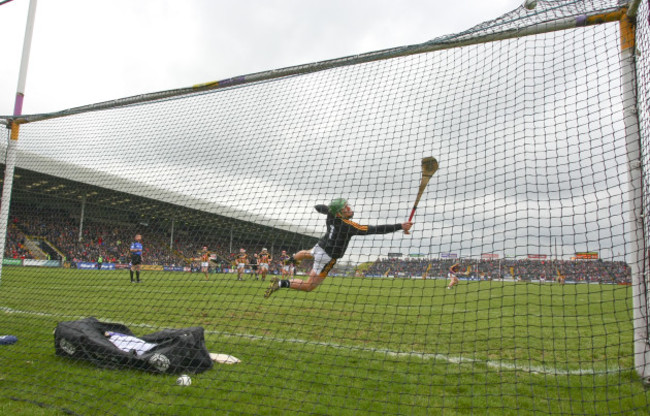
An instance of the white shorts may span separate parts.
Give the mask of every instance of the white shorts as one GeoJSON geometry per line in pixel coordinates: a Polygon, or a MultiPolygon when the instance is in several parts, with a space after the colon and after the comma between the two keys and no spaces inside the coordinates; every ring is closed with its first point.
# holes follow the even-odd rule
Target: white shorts
{"type": "Polygon", "coordinates": [[[327,274],[329,272],[336,262],[336,259],[332,259],[319,245],[315,245],[310,252],[314,259],[313,269],[319,276],[323,273],[327,274]]]}
{"type": "Polygon", "coordinates": [[[449,279],[453,279],[457,278],[456,274],[450,273],[448,273],[448,277],[449,279]]]}
{"type": "Polygon", "coordinates": [[[284,265],[282,269],[283,271],[288,272],[289,272],[289,265],[284,265]]]}
{"type": "Polygon", "coordinates": [[[201,265],[202,268],[208,268],[209,266],[209,262],[202,262],[201,265]]]}
{"type": "Polygon", "coordinates": [[[270,266],[266,263],[260,263],[259,266],[260,266],[260,270],[263,270],[268,271],[269,267],[270,266]]]}
{"type": "Polygon", "coordinates": [[[239,263],[238,262],[237,267],[238,270],[243,269],[245,268],[245,264],[243,263],[239,263]]]}

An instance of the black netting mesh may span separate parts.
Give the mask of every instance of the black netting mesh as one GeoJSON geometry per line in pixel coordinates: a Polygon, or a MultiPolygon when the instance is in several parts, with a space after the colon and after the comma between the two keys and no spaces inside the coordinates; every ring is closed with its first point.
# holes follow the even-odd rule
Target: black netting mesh
{"type": "MultiPolygon", "coordinates": [[[[0,408],[9,412],[59,412],[77,414],[506,414],[645,414],[649,398],[641,381],[643,357],[635,352],[634,311],[645,317],[646,247],[635,220],[636,182],[629,180],[627,135],[641,134],[641,166],[648,166],[648,3],[643,1],[637,18],[637,91],[626,89],[618,21],[369,62],[209,90],[21,124],[0,287],[0,334],[16,335],[18,342],[0,348],[0,408]],[[158,353],[146,370],[116,366],[110,343],[139,357],[152,355],[146,334],[201,326],[207,351],[241,359],[236,365],[219,364],[192,377],[192,386],[180,387],[158,353]],[[53,345],[56,324],[89,317],[129,327],[131,334],[100,334],[100,350],[72,336],[53,345]],[[432,155],[440,162],[418,205],[410,235],[402,232],[421,183],[421,159],[432,155]],[[345,198],[355,217],[329,214],[326,206],[335,198],[345,198]],[[624,115],[630,99],[637,101],[639,123],[631,125],[624,115]],[[81,348],[93,359],[77,359],[81,348]]],[[[519,9],[460,34],[437,39],[430,43],[450,43],[561,20],[617,12],[617,1],[539,1],[534,10],[519,9]]],[[[644,173],[643,207],[648,206],[644,173]]]]}

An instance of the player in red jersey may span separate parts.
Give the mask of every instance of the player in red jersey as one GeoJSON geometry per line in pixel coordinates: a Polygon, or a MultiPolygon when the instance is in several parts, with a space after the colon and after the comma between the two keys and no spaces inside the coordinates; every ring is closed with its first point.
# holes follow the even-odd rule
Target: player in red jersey
{"type": "Polygon", "coordinates": [[[450,282],[447,288],[447,289],[451,289],[454,286],[458,284],[459,280],[457,276],[460,270],[460,263],[455,263],[449,268],[448,277],[450,280],[450,282]]]}

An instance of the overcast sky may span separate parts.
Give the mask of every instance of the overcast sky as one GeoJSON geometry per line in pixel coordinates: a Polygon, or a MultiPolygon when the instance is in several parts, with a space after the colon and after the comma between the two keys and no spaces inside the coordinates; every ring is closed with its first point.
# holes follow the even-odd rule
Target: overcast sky
{"type": "MultiPolygon", "coordinates": [[[[71,0],[42,0],[38,2],[23,114],[49,112],[134,95],[177,88],[262,71],[351,55],[392,47],[423,42],[439,36],[462,31],[520,6],[522,0],[460,0],[453,2],[442,0],[244,0],[230,1],[222,0],[119,0],[107,1],[71,0]]],[[[0,66],[0,115],[11,115],[13,111],[29,0],[14,0],[0,7],[0,38],[2,42],[2,58],[0,66]]]]}

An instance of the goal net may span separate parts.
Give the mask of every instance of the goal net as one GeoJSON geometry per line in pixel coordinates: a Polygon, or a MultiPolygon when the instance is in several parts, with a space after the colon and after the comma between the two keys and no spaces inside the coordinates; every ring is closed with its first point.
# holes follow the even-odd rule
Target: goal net
{"type": "Polygon", "coordinates": [[[19,342],[0,347],[0,395],[13,411],[42,407],[71,413],[230,414],[628,414],[647,411],[650,398],[642,382],[649,376],[647,304],[647,183],[650,79],[648,2],[641,1],[635,16],[628,17],[627,3],[613,0],[539,1],[533,9],[523,7],[466,31],[420,44],[287,68],[47,114],[3,119],[10,128],[20,126],[19,140],[1,144],[16,160],[0,284],[0,334],[15,335],[19,342]],[[206,350],[241,362],[194,373],[188,363],[191,386],[176,386],[178,372],[156,353],[148,334],[201,326],[206,350]],[[108,332],[94,344],[51,336],[58,323],[91,318],[128,327],[139,343],[125,350],[138,360],[129,360],[108,332]],[[440,164],[420,199],[410,234],[402,232],[420,186],[422,158],[434,156],[440,164]],[[355,216],[333,215],[337,198],[344,198],[355,216]]]}

